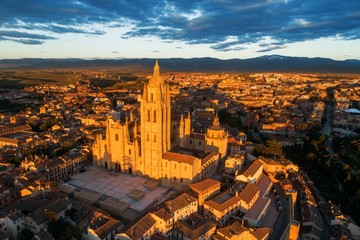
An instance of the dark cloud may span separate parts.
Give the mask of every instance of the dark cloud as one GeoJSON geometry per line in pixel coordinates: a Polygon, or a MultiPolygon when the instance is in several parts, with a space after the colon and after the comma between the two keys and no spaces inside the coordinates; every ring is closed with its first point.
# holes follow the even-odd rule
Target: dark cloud
{"type": "Polygon", "coordinates": [[[12,31],[0,30],[0,41],[10,41],[31,45],[36,45],[44,43],[44,40],[48,40],[55,39],[55,38],[50,36],[38,34],[30,33],[26,32],[12,31]]]}
{"type": "Polygon", "coordinates": [[[44,40],[55,39],[54,37],[38,34],[29,33],[25,32],[13,31],[0,30],[0,36],[2,37],[19,38],[39,39],[44,40]]]}
{"type": "MultiPolygon", "coordinates": [[[[341,39],[350,40],[360,38],[360,0],[323,0],[319,1],[309,0],[195,0],[161,0],[157,1],[139,0],[64,0],[60,1],[40,0],[36,1],[2,0],[0,7],[0,29],[16,29],[20,32],[27,30],[41,30],[50,33],[105,34],[99,29],[88,30],[88,26],[92,26],[96,23],[106,25],[113,28],[125,26],[132,26],[131,30],[120,37],[124,38],[156,36],[166,41],[181,41],[191,44],[211,44],[211,48],[220,51],[242,50],[248,43],[260,43],[264,49],[259,51],[269,51],[281,48],[284,44],[335,36],[341,39]],[[270,43],[266,43],[266,39],[271,39],[270,43]]],[[[45,41],[49,39],[30,38],[26,39],[45,41]]]]}

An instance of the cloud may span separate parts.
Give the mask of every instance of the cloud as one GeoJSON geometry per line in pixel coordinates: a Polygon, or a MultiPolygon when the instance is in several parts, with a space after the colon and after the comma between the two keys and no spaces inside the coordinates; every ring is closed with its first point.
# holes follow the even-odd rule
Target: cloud
{"type": "Polygon", "coordinates": [[[44,43],[44,40],[52,40],[57,38],[55,38],[50,36],[39,34],[30,33],[26,32],[12,31],[0,30],[0,41],[11,41],[29,45],[38,45],[44,43]]]}
{"type": "MultiPolygon", "coordinates": [[[[346,40],[360,39],[360,1],[356,0],[339,1],[335,0],[324,0],[320,1],[308,0],[297,1],[283,0],[198,0],[191,1],[177,0],[161,0],[157,1],[139,0],[66,0],[58,1],[44,0],[40,1],[2,0],[0,7],[0,30],[16,30],[20,32],[27,30],[43,31],[48,36],[65,33],[100,35],[105,34],[99,26],[107,26],[113,28],[120,28],[126,26],[129,30],[120,37],[124,38],[141,37],[156,37],[166,41],[179,41],[189,44],[210,44],[211,48],[217,51],[235,51],[254,43],[261,44],[264,38],[270,38],[275,42],[286,44],[328,37],[335,37],[346,40]],[[236,38],[232,41],[227,40],[232,37],[236,38]]],[[[268,51],[279,49],[279,46],[265,47],[259,51],[268,51]]],[[[36,38],[27,38],[34,40],[41,40],[36,38]]],[[[46,41],[51,39],[42,39],[46,41]]]]}
{"type": "Polygon", "coordinates": [[[279,49],[283,49],[287,47],[286,45],[271,45],[273,46],[269,46],[265,48],[259,50],[256,52],[268,52],[279,49]]]}
{"type": "Polygon", "coordinates": [[[22,38],[39,39],[44,40],[55,39],[54,37],[38,34],[30,33],[26,32],[12,31],[0,30],[0,36],[4,37],[17,38],[22,38]]]}

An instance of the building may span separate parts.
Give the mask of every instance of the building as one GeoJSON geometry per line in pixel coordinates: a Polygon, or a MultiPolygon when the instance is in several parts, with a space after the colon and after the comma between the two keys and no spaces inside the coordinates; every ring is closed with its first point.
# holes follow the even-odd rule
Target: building
{"type": "Polygon", "coordinates": [[[123,226],[123,223],[108,216],[100,212],[95,212],[90,222],[90,224],[87,230],[87,234],[84,239],[93,240],[109,240],[114,239],[115,235],[120,231],[123,226]]]}
{"type": "Polygon", "coordinates": [[[22,230],[24,229],[24,216],[21,212],[16,210],[16,211],[10,213],[4,217],[0,219],[0,231],[5,233],[9,238],[10,239],[18,239],[22,230]]]}
{"type": "Polygon", "coordinates": [[[189,185],[190,189],[196,194],[198,198],[198,202],[199,206],[202,206],[205,200],[206,200],[211,197],[220,192],[220,187],[221,183],[218,181],[211,179],[203,179],[205,180],[195,183],[189,185]]]}
{"type": "Polygon", "coordinates": [[[201,215],[197,213],[192,213],[188,218],[181,220],[178,221],[175,225],[174,230],[173,239],[194,240],[210,239],[213,234],[215,233],[216,229],[216,224],[213,222],[205,218],[201,215]]]}
{"type": "Polygon", "coordinates": [[[216,115],[212,125],[207,129],[206,133],[195,133],[191,132],[191,117],[189,112],[185,118],[181,113],[180,118],[171,119],[170,94],[169,87],[160,75],[160,68],[156,60],[153,74],[145,85],[140,102],[140,122],[136,120],[132,114],[122,123],[118,120],[108,116],[106,123],[106,130],[104,134],[98,134],[92,147],[93,157],[93,163],[98,166],[126,173],[148,177],[160,181],[163,185],[174,187],[180,184],[185,185],[198,181],[210,174],[217,167],[219,158],[224,158],[227,153],[227,146],[228,138],[225,129],[220,126],[218,116],[216,115]],[[196,158],[191,154],[180,152],[176,152],[176,147],[192,151],[203,152],[212,156],[210,157],[196,158]],[[183,171],[168,171],[169,168],[173,170],[178,169],[183,171]]]}
{"type": "Polygon", "coordinates": [[[254,231],[246,227],[239,222],[235,220],[231,225],[221,228],[217,229],[217,233],[213,237],[214,240],[230,240],[234,239],[243,240],[264,240],[268,239],[270,233],[270,229],[266,228],[259,228],[254,231]]]}

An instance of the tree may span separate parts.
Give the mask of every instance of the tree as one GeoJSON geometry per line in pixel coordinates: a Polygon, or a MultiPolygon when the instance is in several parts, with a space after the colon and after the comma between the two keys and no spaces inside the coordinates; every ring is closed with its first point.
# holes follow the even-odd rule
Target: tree
{"type": "Polygon", "coordinates": [[[268,155],[275,157],[280,157],[284,156],[281,145],[275,140],[273,139],[266,141],[266,146],[264,152],[267,156],[268,155]]]}

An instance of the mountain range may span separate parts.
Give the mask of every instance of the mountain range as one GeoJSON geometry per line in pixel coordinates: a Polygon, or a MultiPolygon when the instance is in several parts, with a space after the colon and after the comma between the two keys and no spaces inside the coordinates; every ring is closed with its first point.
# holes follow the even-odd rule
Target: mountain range
{"type": "MultiPolygon", "coordinates": [[[[342,61],[324,58],[290,57],[278,55],[265,55],[267,56],[245,59],[232,59],[224,60],[213,58],[192,58],[188,59],[180,58],[169,58],[159,59],[160,66],[167,71],[205,72],[294,72],[317,73],[360,73],[360,60],[352,59],[342,61]]],[[[4,59],[0,60],[0,70],[41,69],[94,69],[117,68],[123,70],[141,71],[150,70],[153,66],[155,60],[150,58],[134,59],[90,59],[92,60],[71,58],[69,59],[53,59],[31,58],[26,58],[22,59],[4,59]]]]}

